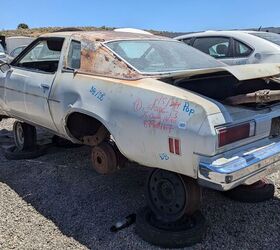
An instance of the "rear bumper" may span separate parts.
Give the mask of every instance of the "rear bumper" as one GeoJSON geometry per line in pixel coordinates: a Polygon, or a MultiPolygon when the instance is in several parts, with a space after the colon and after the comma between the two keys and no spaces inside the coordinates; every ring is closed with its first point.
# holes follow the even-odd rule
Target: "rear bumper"
{"type": "Polygon", "coordinates": [[[240,153],[234,154],[229,158],[222,157],[218,158],[203,158],[200,163],[198,174],[198,181],[200,185],[210,188],[222,191],[230,190],[231,189],[242,184],[251,184],[272,173],[280,169],[280,142],[274,142],[267,145],[240,153]]]}

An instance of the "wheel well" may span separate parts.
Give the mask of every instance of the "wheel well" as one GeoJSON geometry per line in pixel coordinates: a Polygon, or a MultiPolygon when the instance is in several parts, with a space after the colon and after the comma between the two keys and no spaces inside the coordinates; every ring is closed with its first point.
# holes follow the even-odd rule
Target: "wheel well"
{"type": "Polygon", "coordinates": [[[75,138],[82,141],[83,137],[88,136],[94,136],[102,126],[106,127],[98,120],[88,115],[76,112],[75,112],[71,114],[70,114],[67,119],[66,126],[70,134],[75,138]]]}

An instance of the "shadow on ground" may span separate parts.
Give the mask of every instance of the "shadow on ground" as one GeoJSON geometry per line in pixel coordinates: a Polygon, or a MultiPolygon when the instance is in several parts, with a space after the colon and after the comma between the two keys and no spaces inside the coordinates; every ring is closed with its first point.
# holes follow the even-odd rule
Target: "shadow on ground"
{"type": "MultiPolygon", "coordinates": [[[[16,192],[23,199],[34,207],[40,214],[54,222],[63,234],[76,240],[90,249],[105,249],[109,248],[120,249],[142,249],[153,248],[148,244],[142,241],[134,232],[134,226],[112,234],[109,229],[113,223],[145,205],[144,192],[144,185],[147,174],[147,168],[132,166],[122,170],[115,174],[108,176],[100,176],[92,170],[89,160],[90,149],[86,147],[64,149],[52,147],[46,155],[34,160],[12,161],[6,160],[3,155],[3,149],[0,153],[0,181],[6,184],[16,192]]],[[[243,249],[262,248],[274,248],[280,244],[280,209],[279,190],[273,200],[258,204],[244,204],[231,201],[219,193],[213,191],[203,190],[204,201],[202,210],[208,221],[207,235],[203,243],[196,245],[195,249],[239,248],[243,249]]],[[[1,130],[0,135],[0,145],[5,147],[11,143],[11,132],[1,130]]],[[[43,133],[41,139],[47,141],[49,137],[43,133]]],[[[274,179],[279,188],[280,179],[274,179]]]]}

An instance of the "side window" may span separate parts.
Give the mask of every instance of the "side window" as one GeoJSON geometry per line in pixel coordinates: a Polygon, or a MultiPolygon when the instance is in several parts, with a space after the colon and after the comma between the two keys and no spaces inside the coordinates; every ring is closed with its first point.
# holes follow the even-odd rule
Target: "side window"
{"type": "Polygon", "coordinates": [[[24,49],[26,47],[17,47],[19,48],[15,48],[10,54],[10,56],[14,58],[18,56],[24,49]]]}
{"type": "Polygon", "coordinates": [[[239,41],[235,40],[235,44],[234,48],[235,47],[234,51],[235,53],[235,57],[247,57],[251,54],[253,50],[250,47],[239,41]]]}
{"type": "Polygon", "coordinates": [[[20,63],[34,62],[43,61],[52,61],[59,60],[60,58],[61,51],[62,47],[62,42],[58,43],[55,41],[49,41],[43,40],[45,41],[41,41],[26,54],[20,61],[20,63]]]}
{"type": "Polygon", "coordinates": [[[210,55],[216,58],[222,58],[229,57],[230,55],[230,38],[222,37],[201,37],[195,39],[193,46],[194,47],[205,53],[210,55]]]}
{"type": "Polygon", "coordinates": [[[188,45],[192,44],[191,43],[192,37],[188,38],[186,38],[182,40],[181,41],[188,45]]]}
{"type": "Polygon", "coordinates": [[[49,38],[45,40],[40,40],[26,53],[17,60],[14,64],[15,66],[20,67],[31,70],[37,70],[45,72],[52,73],[56,72],[58,67],[59,62],[62,48],[64,40],[64,38],[49,38]]]}
{"type": "Polygon", "coordinates": [[[79,69],[81,64],[81,43],[77,41],[73,40],[72,40],[70,44],[68,56],[67,61],[67,66],[70,68],[75,69],[79,69]]]}

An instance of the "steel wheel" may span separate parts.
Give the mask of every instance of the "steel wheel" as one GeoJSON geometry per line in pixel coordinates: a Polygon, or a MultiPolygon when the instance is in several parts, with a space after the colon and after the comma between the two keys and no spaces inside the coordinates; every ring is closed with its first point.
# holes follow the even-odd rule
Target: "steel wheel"
{"type": "Polygon", "coordinates": [[[182,176],[176,173],[159,169],[153,170],[149,177],[147,186],[148,190],[148,196],[147,194],[148,203],[150,207],[157,217],[159,219],[163,221],[170,222],[175,221],[181,219],[185,215],[192,215],[195,211],[199,209],[201,201],[201,190],[194,180],[190,178],[182,176]]]}
{"type": "Polygon", "coordinates": [[[28,124],[17,121],[16,121],[13,126],[14,140],[15,144],[18,150],[22,151],[27,149],[31,149],[35,147],[36,145],[36,131],[35,127],[28,124]]]}
{"type": "Polygon", "coordinates": [[[103,174],[109,174],[115,172],[117,169],[117,156],[113,146],[108,142],[102,142],[100,145],[93,147],[91,157],[92,163],[94,168],[98,173],[103,174]]]}

